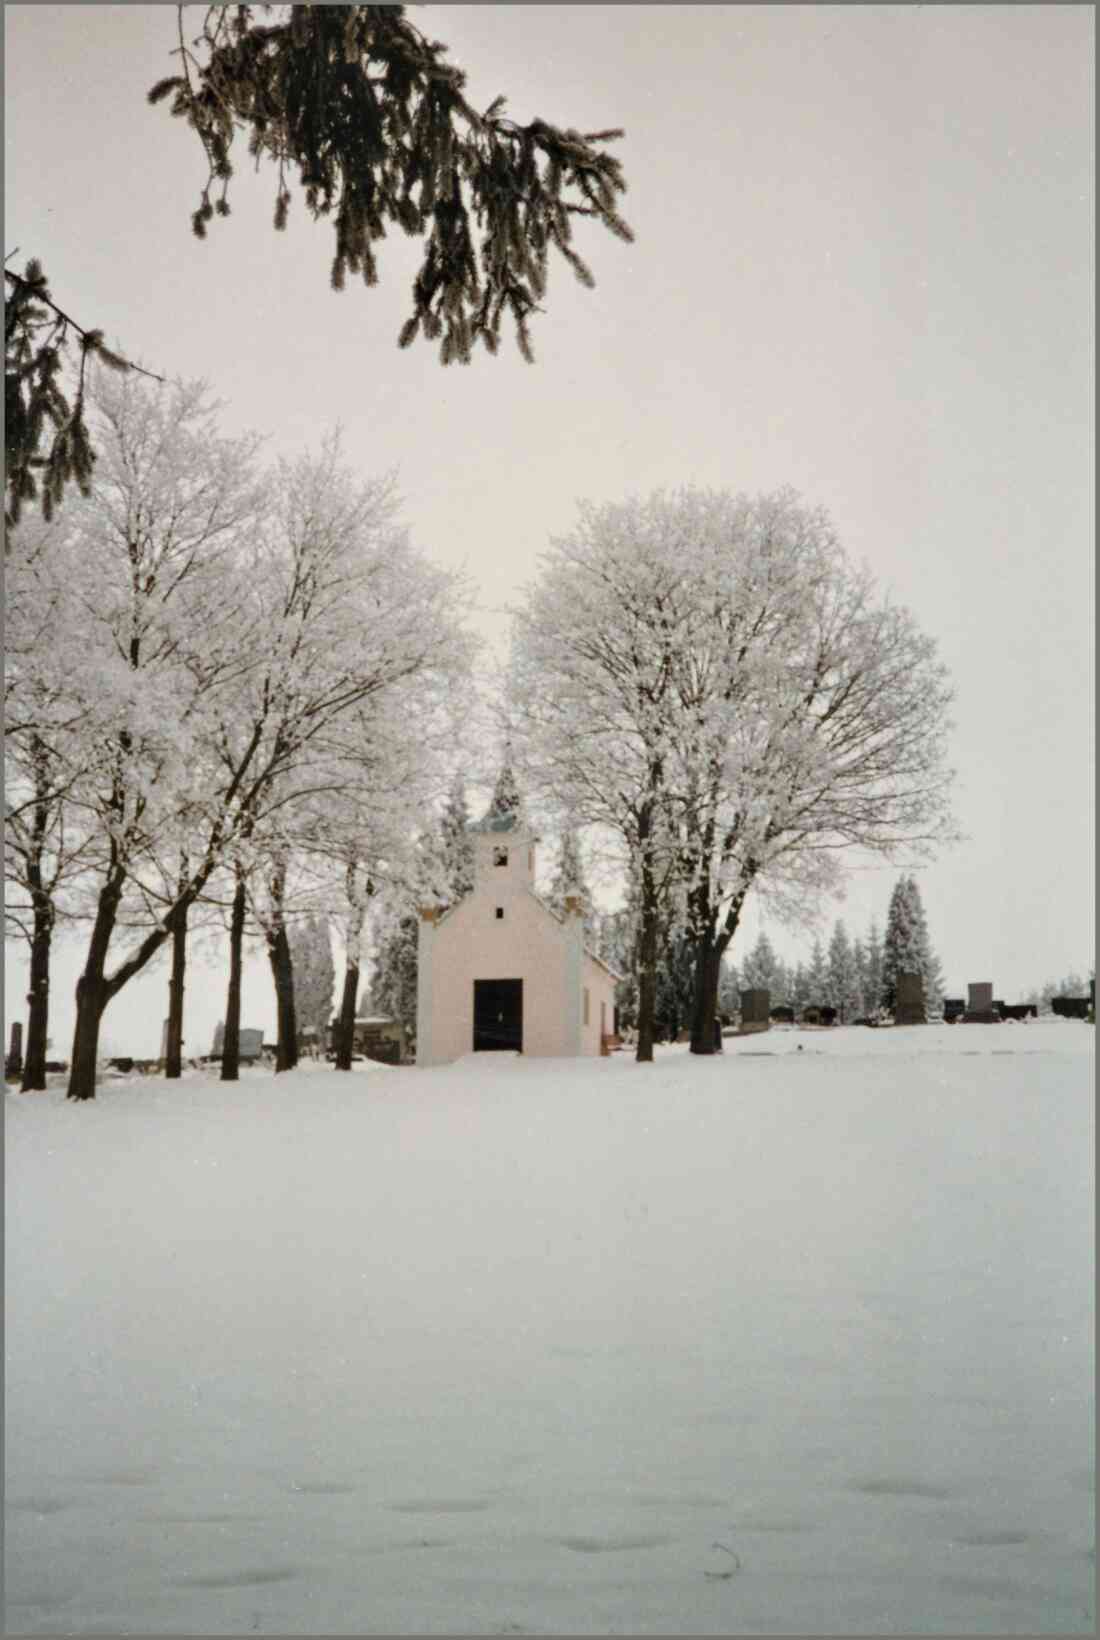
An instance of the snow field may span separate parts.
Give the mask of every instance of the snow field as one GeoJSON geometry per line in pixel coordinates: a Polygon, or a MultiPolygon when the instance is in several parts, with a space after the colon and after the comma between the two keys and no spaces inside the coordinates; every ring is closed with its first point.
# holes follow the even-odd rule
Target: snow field
{"type": "Polygon", "coordinates": [[[1093,1630],[1093,1201],[1092,1028],[1059,1025],[773,1032],[732,1041],[714,1061],[664,1049],[655,1064],[478,1058],[430,1071],[246,1073],[234,1089],[197,1077],[105,1083],[92,1107],[67,1106],[61,1092],[7,1098],[7,1620],[9,1633],[1087,1633],[1093,1630]]]}

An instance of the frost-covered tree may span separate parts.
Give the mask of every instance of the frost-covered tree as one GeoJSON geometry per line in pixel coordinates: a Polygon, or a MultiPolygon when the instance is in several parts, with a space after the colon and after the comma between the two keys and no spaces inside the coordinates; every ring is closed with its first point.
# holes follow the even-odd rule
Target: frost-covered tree
{"type": "Polygon", "coordinates": [[[790,1006],[790,999],[793,986],[791,970],[782,959],[778,959],[776,964],[775,983],[775,990],[773,996],[773,1006],[790,1006]]]}
{"type": "Polygon", "coordinates": [[[468,362],[479,339],[495,354],[505,313],[514,323],[521,354],[532,359],[528,319],[543,304],[551,248],[567,261],[582,284],[592,287],[593,277],[571,243],[574,218],[594,218],[626,242],[633,238],[616,205],[625,185],[620,164],[603,147],[623,132],[607,129],[584,134],[537,118],[522,126],[505,115],[502,95],[480,112],[465,99],[465,72],[446,60],[446,46],[428,39],[406,18],[404,6],[297,5],[283,18],[259,20],[254,6],[209,6],[198,38],[187,39],[181,6],[177,71],[149,89],[150,103],[163,101],[197,133],[210,167],[191,226],[200,239],[215,216],[228,216],[233,140],[246,134],[249,157],[275,166],[275,228],[284,228],[296,170],[311,215],[330,218],[336,231],[331,287],[341,291],[348,273],[377,284],[377,246],[390,227],[427,242],[413,286],[413,310],[399,337],[407,347],[418,333],[440,341],[441,362],[468,362]]]}
{"type": "Polygon", "coordinates": [[[810,1005],[812,1000],[809,973],[804,963],[800,962],[794,968],[791,981],[790,1003],[798,1017],[810,1005]]]}
{"type": "MultiPolygon", "coordinates": [[[[171,935],[170,904],[141,943],[146,953],[107,974],[111,937],[128,922],[127,903],[146,902],[155,890],[155,859],[174,852],[179,836],[193,825],[194,787],[203,778],[200,744],[212,697],[227,684],[234,663],[224,646],[233,608],[233,556],[245,532],[254,526],[260,504],[254,468],[255,440],[221,438],[202,384],[181,384],[157,391],[128,377],[96,380],[92,415],[102,453],[90,495],[67,506],[48,549],[53,574],[64,577],[68,593],[55,607],[49,630],[50,659],[58,674],[86,675],[95,710],[84,724],[78,786],[74,788],[85,825],[98,842],[83,909],[89,928],[85,967],[77,988],[77,1027],[72,1056],[69,1092],[79,1098],[92,1095],[100,1018],[109,1000],[171,935]]],[[[195,899],[218,862],[200,849],[200,880],[189,886],[195,899]]]]}
{"type": "Polygon", "coordinates": [[[666,929],[661,944],[655,1003],[655,1023],[658,1034],[673,1042],[689,1024],[692,1004],[694,963],[691,943],[681,922],[676,922],[666,929]]]}
{"type": "Polygon", "coordinates": [[[883,1009],[883,957],[882,944],[876,919],[872,917],[869,927],[866,948],[866,966],[864,1000],[864,1005],[868,1013],[873,1016],[883,1009]]]}
{"type": "Polygon", "coordinates": [[[7,931],[27,941],[29,963],[28,1008],[21,1091],[44,1090],[49,1016],[51,958],[55,927],[78,910],[80,886],[100,845],[94,828],[89,828],[79,802],[79,780],[95,763],[104,702],[92,669],[86,669],[79,653],[62,666],[51,634],[58,629],[74,631],[82,618],[79,609],[67,608],[75,593],[66,571],[66,556],[53,549],[61,531],[29,517],[20,528],[9,530],[5,570],[6,644],[4,677],[5,849],[5,923],[7,931]]]}
{"type": "Polygon", "coordinates": [[[852,942],[851,951],[855,982],[854,1018],[864,1017],[869,1011],[868,997],[870,993],[868,985],[867,950],[863,940],[857,936],[852,942]]]}
{"type": "Polygon", "coordinates": [[[399,897],[380,906],[374,934],[374,962],[367,1003],[369,1010],[402,1023],[408,1052],[415,1052],[416,1041],[418,965],[418,915],[399,897]]]}
{"type": "MultiPolygon", "coordinates": [[[[123,718],[101,766],[96,809],[113,848],[97,897],[86,965],[79,987],[69,1096],[91,1098],[100,1021],[107,1003],[162,947],[181,908],[195,902],[214,874],[251,834],[259,847],[269,810],[298,799],[316,749],[350,710],[382,691],[396,688],[431,660],[437,628],[454,598],[454,578],[422,561],[395,524],[392,482],[358,480],[342,464],[335,441],[318,455],[280,462],[266,480],[264,517],[234,531],[232,553],[205,552],[186,575],[140,572],[156,541],[139,523],[142,512],[125,513],[126,528],[106,537],[104,568],[118,562],[122,571],[118,597],[106,604],[99,586],[95,621],[118,618],[120,639],[112,665],[130,689],[130,720],[123,718]],[[183,793],[191,842],[191,875],[158,921],[109,972],[108,962],[123,892],[157,836],[159,849],[173,840],[183,793]],[[163,631],[171,598],[183,591],[172,633],[163,631]],[[129,548],[140,554],[136,572],[129,548]],[[133,643],[142,665],[132,665],[133,643]]],[[[179,456],[181,441],[155,440],[141,415],[132,451],[179,456]]],[[[208,505],[203,528],[228,527],[227,509],[208,505]]],[[[169,543],[173,563],[182,549],[177,517],[169,543]]],[[[99,466],[89,508],[100,494],[99,466]]],[[[288,958],[277,933],[279,963],[288,958]]]]}
{"type": "Polygon", "coordinates": [[[590,945],[597,939],[597,917],[594,903],[587,879],[578,828],[567,819],[560,830],[553,871],[546,898],[547,902],[559,916],[564,916],[567,898],[580,902],[585,940],[590,945]]]}
{"type": "Polygon", "coordinates": [[[675,604],[684,575],[659,531],[619,530],[616,513],[584,504],[574,533],[556,542],[516,619],[508,689],[528,788],[580,824],[597,825],[619,841],[624,872],[637,906],[637,1060],[652,1062],[655,1000],[662,926],[667,923],[674,886],[681,880],[681,837],[669,779],[669,721],[676,708],[676,670],[684,629],[675,604]]]}
{"type": "Polygon", "coordinates": [[[628,886],[627,903],[617,911],[597,915],[596,941],[599,954],[620,976],[615,988],[615,1007],[620,1031],[629,1032],[636,1029],[638,1013],[637,956],[638,930],[637,908],[628,886]]]}
{"type": "Polygon", "coordinates": [[[728,1017],[738,1014],[740,1010],[740,992],[745,985],[738,964],[727,955],[723,959],[721,979],[719,989],[719,1012],[728,1017]]]}
{"type": "Polygon", "coordinates": [[[441,864],[451,891],[457,901],[470,893],[474,885],[475,863],[473,840],[470,830],[470,818],[464,777],[460,770],[454,776],[445,801],[440,822],[441,842],[441,864]]]}
{"type": "Polygon", "coordinates": [[[859,1002],[858,976],[851,945],[843,919],[837,919],[829,945],[826,967],[826,998],[829,1005],[837,1009],[840,1024],[849,1022],[858,1014],[859,1002]]]}
{"type": "Polygon", "coordinates": [[[909,614],[878,595],[869,575],[850,566],[827,516],[787,490],[756,498],[690,489],[599,508],[585,506],[572,534],[554,544],[518,622],[516,688],[525,734],[547,789],[565,787],[576,810],[617,830],[655,880],[643,897],[643,937],[658,924],[660,893],[685,885],[698,975],[692,1051],[712,1052],[719,969],[752,888],[780,915],[804,914],[816,895],[839,886],[843,851],[857,846],[888,855],[899,848],[928,849],[951,833],[942,723],[950,693],[932,641],[919,631],[909,614]]]}
{"type": "Polygon", "coordinates": [[[743,989],[764,989],[770,993],[773,1006],[778,999],[778,995],[781,965],[765,929],[761,929],[755,944],[742,960],[741,969],[743,989]]]}
{"type": "Polygon", "coordinates": [[[940,962],[932,946],[919,885],[915,877],[910,875],[908,879],[908,895],[917,932],[917,939],[921,963],[920,970],[924,984],[925,999],[928,1004],[938,1007],[942,1004],[944,986],[940,962]]]}

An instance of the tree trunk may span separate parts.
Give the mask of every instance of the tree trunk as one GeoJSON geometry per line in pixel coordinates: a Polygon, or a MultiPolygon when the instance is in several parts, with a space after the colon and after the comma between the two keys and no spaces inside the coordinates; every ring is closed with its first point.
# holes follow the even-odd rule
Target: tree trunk
{"type": "Polygon", "coordinates": [[[296,1014],[294,998],[292,957],[287,934],[280,910],[275,928],[267,936],[268,951],[276,992],[278,1030],[276,1072],[286,1071],[295,1067],[298,1062],[296,1014]]]}
{"type": "Polygon", "coordinates": [[[49,799],[49,775],[44,745],[36,735],[33,744],[36,798],[31,846],[27,858],[27,885],[31,900],[33,919],[30,953],[27,1036],[22,1071],[21,1091],[40,1091],[46,1088],[45,1069],[48,1036],[50,956],[55,913],[51,895],[43,881],[42,866],[51,815],[49,799]]]}
{"type": "Polygon", "coordinates": [[[690,1050],[692,1054],[713,1054],[716,1050],[714,1024],[718,1009],[718,992],[723,944],[705,933],[698,940],[696,948],[693,1012],[690,1050]]]}
{"type": "MultiPolygon", "coordinates": [[[[172,961],[169,985],[169,1006],[165,1060],[165,1075],[167,1079],[180,1079],[182,1072],[183,1013],[186,960],[187,928],[189,905],[182,900],[171,912],[172,938],[172,961]]],[[[181,896],[186,883],[185,876],[180,889],[181,896]]]]}
{"type": "Polygon", "coordinates": [[[34,893],[34,917],[30,950],[30,978],[27,996],[28,1018],[24,1060],[22,1070],[21,1091],[40,1091],[46,1088],[45,1067],[48,1039],[50,957],[54,916],[52,907],[44,894],[34,893]]]}
{"type": "Polygon", "coordinates": [[[117,916],[124,879],[120,869],[115,865],[109,873],[99,896],[85,968],[76,985],[76,1020],[70,1066],[67,1098],[79,1101],[95,1098],[95,1076],[101,1020],[107,1004],[114,992],[105,975],[107,955],[117,916]]]}
{"type": "Polygon", "coordinates": [[[224,1082],[235,1082],[239,1080],[240,1022],[243,957],[243,941],[246,907],[246,878],[242,867],[238,864],[231,913],[230,936],[230,965],[220,1078],[224,1082]]]}
{"type": "Polygon", "coordinates": [[[78,981],[76,989],[76,1020],[71,1057],[67,1097],[74,1100],[88,1100],[95,1098],[95,1075],[98,1058],[98,1046],[101,1021],[109,998],[104,980],[84,973],[78,981]]]}
{"type": "Polygon", "coordinates": [[[350,1072],[354,1045],[354,1025],[360,972],[358,959],[349,957],[345,971],[343,989],[335,1036],[335,1069],[350,1072]]]}
{"type": "Polygon", "coordinates": [[[359,984],[362,932],[365,919],[367,901],[373,893],[373,883],[368,879],[364,886],[359,875],[360,867],[357,858],[352,855],[347,864],[345,890],[348,908],[346,932],[346,968],[340,1008],[334,1040],[336,1070],[350,1071],[354,1046],[354,1023],[359,984]]]}
{"type": "Polygon", "coordinates": [[[651,1063],[653,1059],[656,994],[656,972],[659,937],[659,919],[656,893],[650,870],[643,865],[638,948],[638,1009],[636,1063],[651,1063]]]}

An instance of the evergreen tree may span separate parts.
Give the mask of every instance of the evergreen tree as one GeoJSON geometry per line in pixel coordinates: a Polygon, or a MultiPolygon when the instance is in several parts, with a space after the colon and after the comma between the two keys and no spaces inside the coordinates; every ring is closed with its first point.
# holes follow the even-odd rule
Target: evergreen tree
{"type": "Polygon", "coordinates": [[[807,1006],[818,1007],[826,1002],[828,986],[825,954],[820,937],[815,936],[811,953],[811,959],[807,975],[807,984],[809,995],[807,1006]]]}
{"type": "Polygon", "coordinates": [[[335,967],[332,954],[330,926],[326,917],[311,916],[292,926],[288,931],[293,968],[296,1017],[300,1035],[312,1031],[317,1048],[324,1050],[328,1028],[332,1020],[335,983],[335,967]]]}
{"type": "Polygon", "coordinates": [[[597,917],[597,941],[600,954],[606,962],[622,976],[616,984],[615,1001],[619,1029],[622,1033],[636,1029],[638,1010],[637,946],[638,927],[636,906],[628,890],[627,906],[617,911],[597,917]]]}
{"type": "Polygon", "coordinates": [[[941,966],[931,944],[919,886],[915,877],[911,875],[907,878],[907,894],[917,935],[917,941],[920,958],[920,971],[924,984],[926,1005],[938,1007],[942,1005],[944,987],[941,966]]]}
{"type": "Polygon", "coordinates": [[[594,278],[571,244],[571,218],[592,216],[624,241],[633,235],[616,210],[616,196],[626,188],[620,164],[601,147],[623,133],[615,129],[580,134],[536,118],[524,127],[503,115],[504,97],[477,112],[462,95],[466,76],[405,17],[402,5],[304,5],[291,7],[287,21],[260,20],[252,6],[208,7],[201,35],[183,50],[179,71],[157,82],[147,94],[151,104],[170,97],[170,111],[190,124],[205,150],[209,171],[191,227],[203,239],[213,217],[229,215],[230,152],[238,129],[248,132],[249,155],[277,165],[274,225],[284,228],[291,196],[287,178],[296,168],[313,218],[329,216],[336,232],[330,285],[341,291],[348,273],[360,274],[368,287],[377,283],[376,247],[390,226],[428,242],[413,287],[413,311],[398,339],[407,347],[418,333],[441,341],[440,362],[468,361],[479,338],[491,354],[497,351],[503,313],[509,310],[522,356],[532,360],[527,318],[543,304],[551,246],[570,264],[581,283],[591,288],[594,278]]]}
{"type": "Polygon", "coordinates": [[[796,1015],[800,1016],[803,1011],[811,1002],[811,991],[808,971],[804,963],[799,962],[795,968],[792,977],[790,1004],[795,1009],[796,1015]]]}
{"type": "Polygon", "coordinates": [[[729,956],[724,954],[719,987],[719,1007],[722,1014],[732,1017],[740,1012],[740,993],[742,986],[742,981],[739,967],[729,956]]]}
{"type": "Polygon", "coordinates": [[[61,500],[66,486],[74,482],[82,495],[89,496],[94,456],[85,416],[88,359],[95,357],[110,369],[154,375],[132,365],[104,346],[102,330],[84,329],[53,301],[42,265],[32,257],[21,275],[5,268],[5,522],[10,529],[18,522],[24,504],[41,496],[42,512],[48,522],[61,500]],[[75,394],[61,385],[66,367],[76,374],[75,394]]]}
{"type": "Polygon", "coordinates": [[[839,1023],[846,1023],[855,1017],[858,1007],[858,984],[851,946],[843,919],[837,919],[830,942],[826,970],[826,994],[829,1005],[838,1009],[839,1023]]]}
{"type": "Polygon", "coordinates": [[[416,1044],[418,964],[417,959],[418,919],[416,915],[390,907],[381,914],[375,940],[375,963],[368,995],[360,1000],[359,1011],[364,1015],[375,1013],[398,1021],[404,1026],[407,1053],[414,1053],[416,1044]]]}
{"type": "Polygon", "coordinates": [[[926,1005],[942,1002],[943,987],[940,966],[931,948],[919,887],[914,876],[901,876],[897,881],[891,894],[882,957],[882,998],[884,1007],[892,1012],[896,1005],[898,975],[903,972],[918,973],[923,981],[926,1005]]]}
{"type": "Polygon", "coordinates": [[[854,1017],[861,1018],[867,1016],[870,1012],[867,960],[866,946],[861,938],[857,937],[852,942],[852,959],[855,977],[856,992],[855,1013],[854,1017]]]}
{"type": "Polygon", "coordinates": [[[793,986],[792,971],[786,963],[779,959],[776,964],[775,987],[772,997],[772,1006],[792,1006],[791,999],[791,994],[793,986]]]}
{"type": "Polygon", "coordinates": [[[560,834],[554,872],[547,895],[547,901],[559,916],[564,915],[566,898],[580,899],[586,943],[593,944],[597,933],[597,919],[594,904],[585,874],[578,833],[574,823],[565,823],[560,834]]]}
{"type": "Polygon", "coordinates": [[[474,885],[474,844],[469,830],[470,822],[463,776],[459,771],[455,776],[444,806],[440,824],[441,842],[441,866],[454,904],[471,892],[474,885]]]}
{"type": "Polygon", "coordinates": [[[780,967],[778,959],[765,930],[761,929],[757,941],[749,954],[745,957],[742,968],[742,987],[747,990],[765,989],[769,991],[774,1006],[780,975],[780,967]]]}
{"type": "Polygon", "coordinates": [[[514,820],[517,824],[522,816],[522,802],[512,767],[510,750],[506,749],[491,801],[484,818],[488,822],[501,822],[500,829],[506,829],[506,824],[514,820]]]}
{"type": "Polygon", "coordinates": [[[694,985],[695,968],[692,942],[682,923],[678,922],[666,930],[661,946],[657,976],[654,1018],[658,1036],[672,1042],[690,1024],[694,985]]]}
{"type": "Polygon", "coordinates": [[[866,967],[864,997],[864,1005],[868,1014],[873,1017],[883,1009],[883,950],[876,919],[872,917],[869,928],[865,956],[866,967]]]}

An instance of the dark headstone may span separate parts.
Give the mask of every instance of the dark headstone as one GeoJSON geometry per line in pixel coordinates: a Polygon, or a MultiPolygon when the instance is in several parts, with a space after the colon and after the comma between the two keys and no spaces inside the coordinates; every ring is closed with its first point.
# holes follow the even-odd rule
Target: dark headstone
{"type": "Polygon", "coordinates": [[[9,1052],[5,1061],[5,1077],[22,1077],[23,1069],[23,1051],[22,1040],[23,1026],[21,1021],[12,1021],[9,1052]]]}
{"type": "Polygon", "coordinates": [[[838,1008],[822,1004],[815,1004],[804,1008],[802,1012],[802,1023],[809,1025],[835,1026],[838,1015],[838,1008]]]}
{"type": "Polygon", "coordinates": [[[897,975],[896,995],[894,1018],[896,1025],[911,1025],[927,1023],[923,978],[920,973],[902,972],[897,975]]]}
{"type": "Polygon", "coordinates": [[[794,1008],[788,1005],[779,1005],[770,1010],[770,1018],[773,1023],[794,1023],[794,1008]]]}
{"type": "Polygon", "coordinates": [[[946,1023],[954,1023],[966,1013],[966,1004],[964,1000],[959,998],[945,998],[943,1004],[943,1018],[946,1023]]]}
{"type": "Polygon", "coordinates": [[[1091,998],[1054,997],[1051,1002],[1051,1009],[1056,1016],[1086,1020],[1092,1007],[1091,998]]]}

